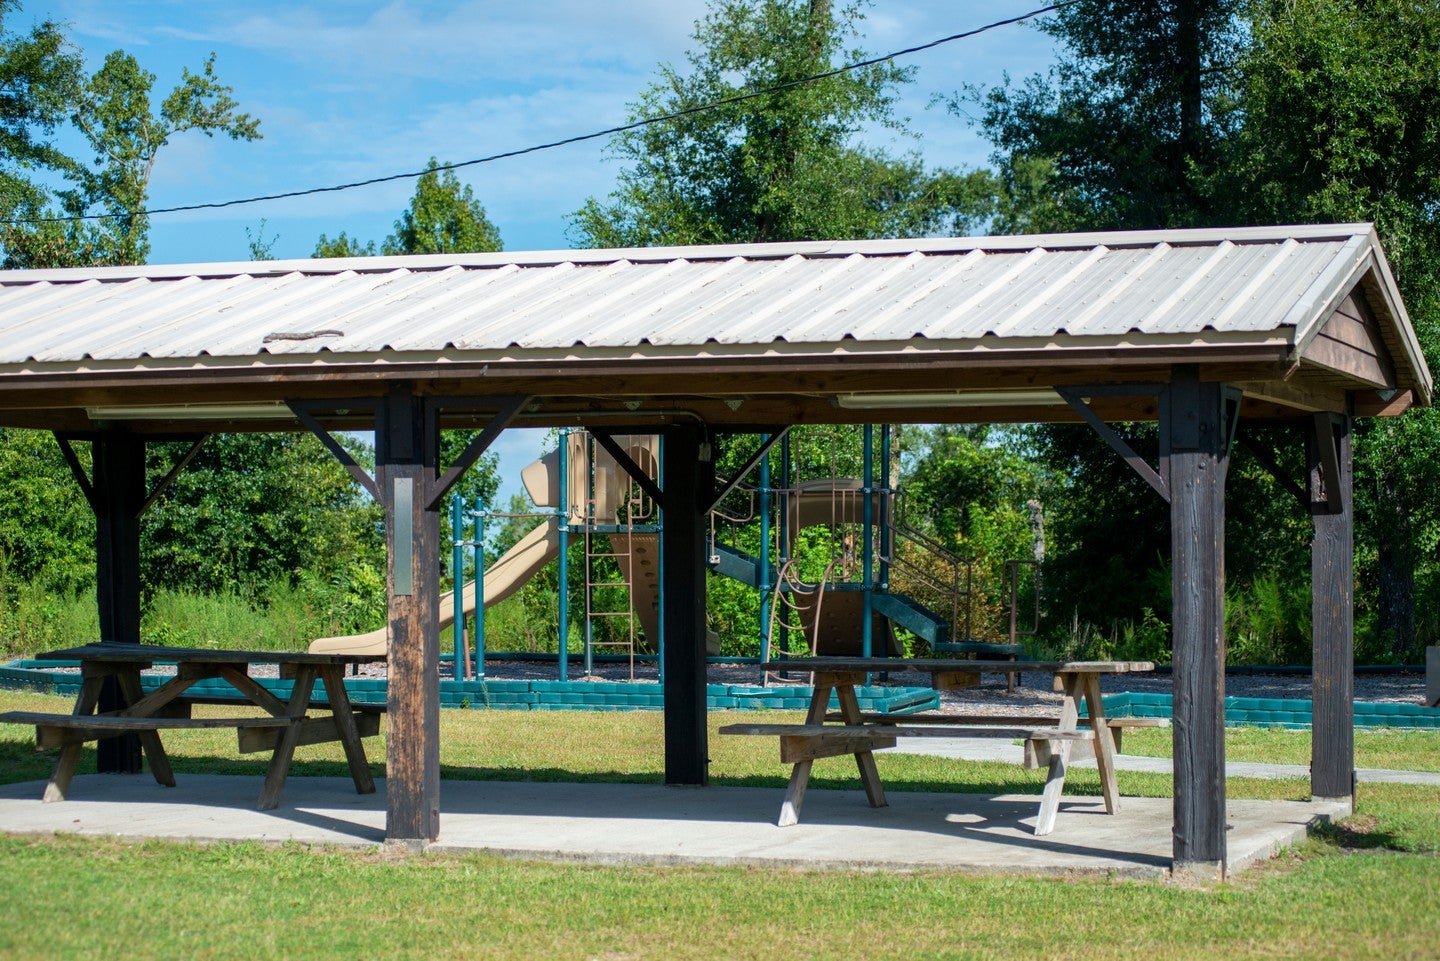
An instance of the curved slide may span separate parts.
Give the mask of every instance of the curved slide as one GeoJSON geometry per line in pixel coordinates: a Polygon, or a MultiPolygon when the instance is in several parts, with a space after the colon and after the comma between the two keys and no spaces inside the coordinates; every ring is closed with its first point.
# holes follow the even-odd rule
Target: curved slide
{"type": "MultiPolygon", "coordinates": [[[[500,558],[485,568],[483,603],[488,606],[502,601],[512,595],[541,569],[558,555],[559,546],[558,519],[551,516],[532,530],[500,558]]],[[[388,626],[364,634],[332,637],[317,639],[308,646],[311,653],[388,654],[388,626]]],[[[439,599],[439,627],[442,629],[454,623],[454,592],[447,592],[439,599]]],[[[474,580],[463,587],[463,609],[466,616],[474,614],[476,604],[474,580]]]]}

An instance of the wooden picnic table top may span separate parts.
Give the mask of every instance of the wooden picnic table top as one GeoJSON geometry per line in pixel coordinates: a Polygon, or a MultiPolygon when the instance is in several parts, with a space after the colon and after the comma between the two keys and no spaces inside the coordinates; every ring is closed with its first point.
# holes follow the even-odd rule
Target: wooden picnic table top
{"type": "Polygon", "coordinates": [[[386,660],[384,654],[355,654],[211,649],[111,642],[99,642],[37,654],[34,660],[57,661],[79,661],[95,663],[150,663],[161,661],[184,663],[237,664],[266,663],[325,666],[364,663],[386,660]]]}
{"type": "Polygon", "coordinates": [[[767,670],[785,670],[829,672],[899,672],[910,671],[932,673],[988,671],[1000,673],[1019,672],[1072,673],[1128,673],[1154,671],[1154,663],[1146,661],[1066,661],[1060,662],[963,660],[939,658],[919,658],[849,657],[832,656],[828,657],[799,657],[768,661],[760,666],[767,670]]]}

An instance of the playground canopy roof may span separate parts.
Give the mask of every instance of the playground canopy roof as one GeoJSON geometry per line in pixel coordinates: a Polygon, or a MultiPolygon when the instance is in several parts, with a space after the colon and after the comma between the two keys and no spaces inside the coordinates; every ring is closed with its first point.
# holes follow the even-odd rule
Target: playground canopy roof
{"type": "MultiPolygon", "coordinates": [[[[1244,391],[1243,417],[1284,418],[1325,410],[1388,415],[1431,400],[1433,381],[1372,226],[1354,224],[951,239],[823,242],[615,250],[586,250],[0,272],[0,424],[77,431],[124,424],[140,432],[298,428],[283,401],[381,395],[396,381],[441,397],[529,396],[518,425],[604,421],[654,425],[696,415],[717,426],[878,420],[1071,420],[1077,415],[1053,392],[1056,387],[1169,381],[1173,364],[1196,364],[1205,379],[1224,381],[1244,391]]],[[[1154,419],[1155,398],[1129,395],[1092,401],[1107,419],[1154,419]]]]}

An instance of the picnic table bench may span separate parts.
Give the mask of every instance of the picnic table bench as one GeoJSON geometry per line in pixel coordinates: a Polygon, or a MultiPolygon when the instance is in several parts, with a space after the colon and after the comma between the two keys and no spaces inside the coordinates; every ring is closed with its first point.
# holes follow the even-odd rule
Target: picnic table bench
{"type": "Polygon", "coordinates": [[[343,684],[345,666],[383,659],[383,655],[314,654],[306,652],[235,651],[111,643],[98,643],[41,654],[35,659],[76,663],[80,666],[81,687],[71,714],[16,711],[0,714],[0,722],[35,725],[37,750],[59,749],[59,756],[42,798],[48,803],[66,798],[84,743],[130,733],[137,734],[153,776],[161,785],[175,787],[174,774],[160,736],[162,732],[184,729],[235,728],[241,753],[271,751],[271,758],[257,807],[263,811],[277,807],[296,746],[340,741],[358,794],[375,792],[361,738],[378,734],[380,705],[351,705],[343,684]],[[294,680],[288,700],[282,700],[249,675],[251,664],[273,663],[294,680]],[[204,703],[250,704],[264,710],[265,714],[194,718],[192,707],[204,703]],[[145,695],[140,674],[160,661],[176,664],[175,676],[145,695]],[[196,683],[212,678],[223,678],[236,690],[236,698],[186,694],[196,683]],[[113,677],[125,706],[117,711],[96,712],[105,679],[113,677]],[[324,684],[325,700],[313,700],[316,680],[324,684]],[[313,708],[327,711],[312,716],[313,708]]]}
{"type": "Polygon", "coordinates": [[[872,751],[896,746],[899,737],[984,737],[1024,740],[1027,766],[1049,767],[1035,828],[1036,836],[1052,832],[1074,744],[1083,744],[1097,761],[1107,813],[1118,813],[1120,805],[1114,770],[1115,733],[1127,726],[1157,726],[1161,719],[1112,719],[1105,717],[1099,683],[1100,675],[1154,670],[1151,662],[1129,661],[1079,662],[1016,662],[1005,667],[1021,672],[1053,672],[1057,689],[1063,694],[1058,718],[983,718],[949,715],[882,715],[861,713],[855,690],[873,672],[917,671],[931,674],[937,689],[970,686],[974,666],[948,659],[816,657],[783,659],[763,667],[813,672],[814,689],[805,721],[799,724],[733,724],[720,727],[719,734],[779,737],[782,762],[794,765],[777,824],[781,826],[797,825],[814,759],[850,754],[855,757],[866,796],[872,808],[887,805],[872,751]],[[828,711],[832,691],[839,705],[839,714],[828,711]],[[1082,703],[1088,716],[1080,718],[1082,703]]]}

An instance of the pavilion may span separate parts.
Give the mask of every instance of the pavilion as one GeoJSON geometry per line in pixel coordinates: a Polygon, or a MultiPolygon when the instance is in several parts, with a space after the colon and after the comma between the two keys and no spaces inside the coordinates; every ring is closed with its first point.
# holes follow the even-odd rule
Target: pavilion
{"type": "MultiPolygon", "coordinates": [[[[420,846],[439,835],[438,619],[439,512],[444,494],[506,426],[585,426],[598,434],[653,431],[663,434],[664,644],[666,782],[702,786],[707,780],[704,593],[706,516],[718,497],[713,451],[731,436],[816,423],[1085,421],[1169,504],[1172,523],[1175,769],[1173,862],[1177,870],[1211,873],[1225,869],[1223,561],[1226,463],[1237,439],[1278,472],[1275,459],[1248,429],[1278,426],[1308,451],[1308,478],[1278,477],[1313,518],[1314,648],[1313,798],[1353,799],[1351,434],[1354,417],[1393,416],[1431,400],[1433,382],[1373,227],[1355,224],[1093,234],[534,252],[0,272],[0,425],[54,430],[97,517],[97,582],[103,640],[140,642],[139,517],[158,492],[146,490],[146,444],[234,431],[313,430],[387,510],[390,658],[387,838],[420,846]],[[350,459],[331,432],[373,429],[378,453],[374,476],[350,459]],[[1111,423],[1157,421],[1161,446],[1157,463],[1140,457],[1111,423]],[[437,463],[440,428],[483,428],[454,464],[437,463]],[[91,470],[73,453],[76,441],[91,444],[91,470]]],[[[140,759],[111,744],[100,755],[105,769],[136,769],[140,759]]]]}

